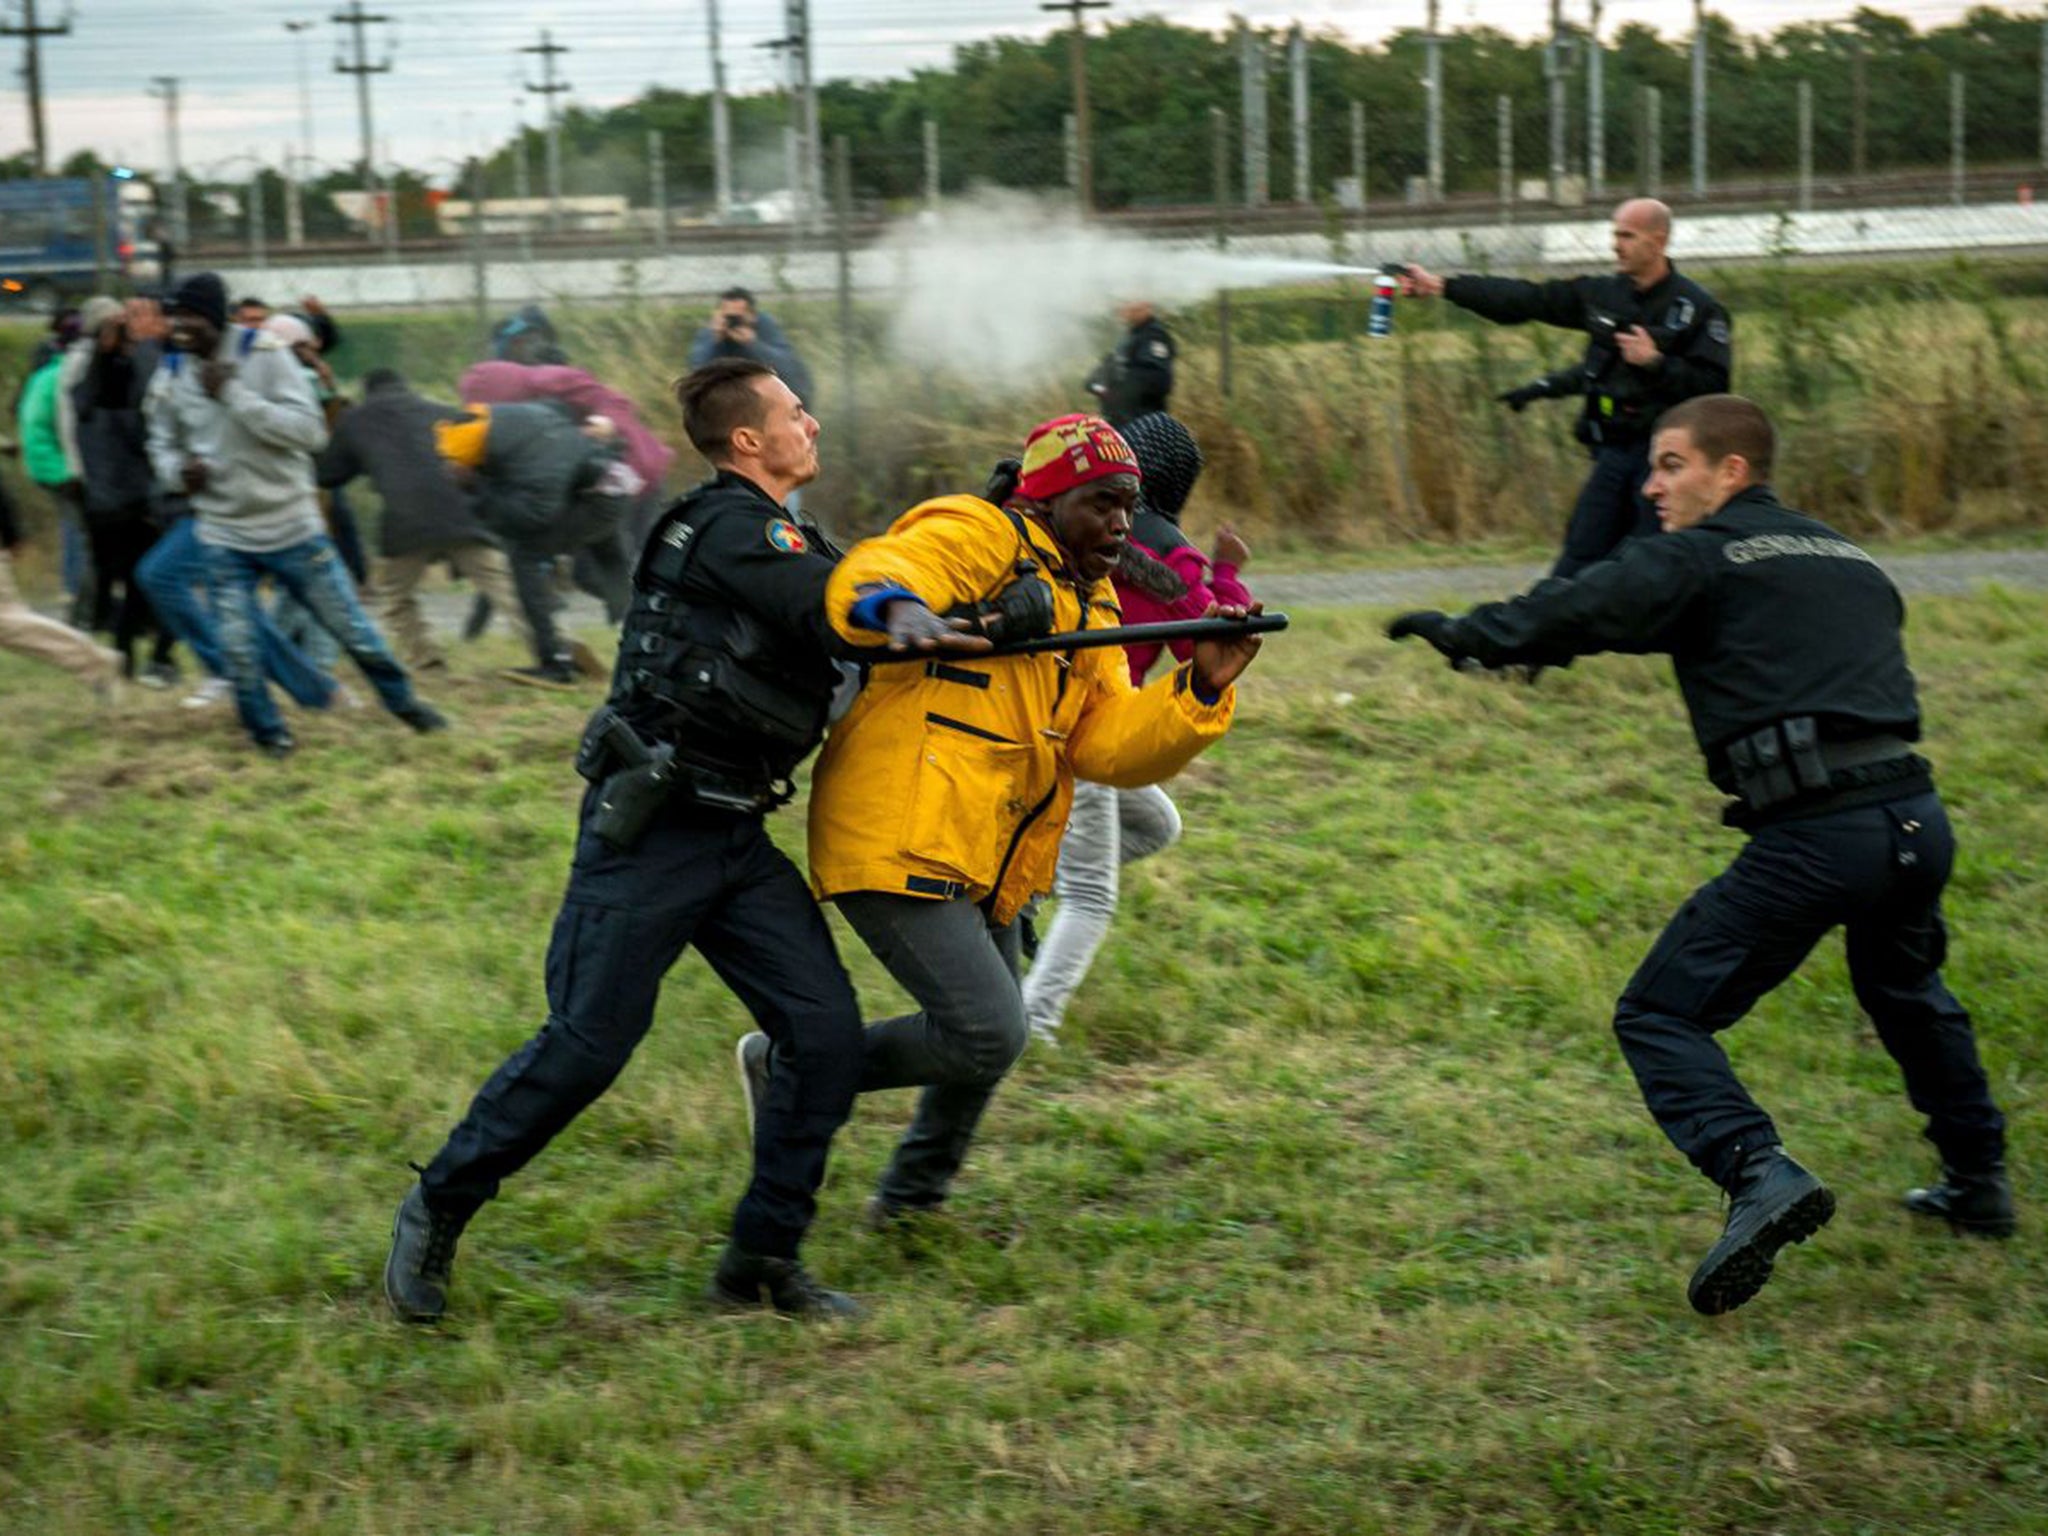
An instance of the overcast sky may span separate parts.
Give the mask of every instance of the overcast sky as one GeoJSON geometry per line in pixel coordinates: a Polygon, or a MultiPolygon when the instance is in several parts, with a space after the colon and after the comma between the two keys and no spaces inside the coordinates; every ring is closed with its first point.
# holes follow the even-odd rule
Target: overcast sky
{"type": "MultiPolygon", "coordinates": [[[[165,161],[164,110],[148,89],[152,76],[176,76],[182,84],[182,149],[187,166],[231,177],[251,154],[276,164],[300,135],[298,48],[303,48],[311,99],[313,153],[330,163],[351,161],[360,145],[354,81],[331,70],[345,31],[326,19],[341,6],[276,0],[71,0],[71,34],[44,44],[43,70],[53,162],[84,146],[153,169],[165,161]],[[287,20],[316,21],[296,38],[284,28],[287,20]]],[[[416,166],[498,143],[523,111],[537,122],[542,98],[522,92],[522,81],[539,81],[538,60],[518,53],[547,29],[572,51],[557,60],[575,103],[600,107],[631,99],[651,83],[694,92],[709,87],[706,0],[371,0],[365,9],[393,20],[367,29],[373,63],[391,58],[392,70],[371,78],[379,154],[416,166]]],[[[1033,0],[812,0],[813,64],[820,78],[890,76],[945,63],[956,44],[997,34],[1040,34],[1060,23],[1033,0]]],[[[1184,24],[1221,29],[1236,12],[1263,26],[1300,22],[1370,42],[1425,20],[1428,0],[1299,0],[1286,5],[1118,1],[1108,16],[1165,15],[1184,24]]],[[[782,0],[725,0],[720,9],[729,90],[766,90],[777,82],[775,58],[758,45],[784,31],[782,0]]],[[[1709,7],[1746,31],[1851,14],[1855,0],[1715,0],[1709,7]]],[[[1544,0],[1442,0],[1446,27],[1485,24],[1528,37],[1548,28],[1544,0]]],[[[1603,34],[1636,20],[1677,36],[1691,28],[1691,0],[1605,0],[1603,34]]],[[[0,156],[26,148],[28,130],[15,41],[9,41],[0,108],[0,156]]],[[[1959,0],[1878,0],[1877,8],[1929,26],[1952,20],[1968,8],[1959,0]]],[[[38,0],[44,25],[65,18],[65,0],[38,0]]],[[[18,24],[23,0],[0,0],[0,14],[18,24]]],[[[1584,20],[1591,0],[1566,0],[1566,16],[1584,20]]]]}

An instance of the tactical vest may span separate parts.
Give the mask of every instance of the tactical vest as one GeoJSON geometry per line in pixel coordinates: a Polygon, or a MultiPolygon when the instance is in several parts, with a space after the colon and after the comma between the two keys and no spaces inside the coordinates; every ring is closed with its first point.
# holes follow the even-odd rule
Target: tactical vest
{"type": "Polygon", "coordinates": [[[797,648],[744,611],[708,595],[686,595],[683,585],[705,530],[722,509],[683,502],[663,518],[643,555],[622,632],[614,701],[646,736],[672,744],[680,760],[739,777],[762,789],[775,788],[821,741],[838,674],[827,655],[797,648]]]}

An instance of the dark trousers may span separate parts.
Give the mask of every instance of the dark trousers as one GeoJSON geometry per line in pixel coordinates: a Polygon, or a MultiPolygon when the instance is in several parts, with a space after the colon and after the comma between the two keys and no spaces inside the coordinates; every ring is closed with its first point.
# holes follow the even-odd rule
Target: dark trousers
{"type": "Polygon", "coordinates": [[[1910,1101],[1928,1120],[1927,1134],[1953,1168],[1978,1169],[2002,1156],[2004,1123],[1981,1067],[1968,1014],[1940,979],[1947,941],[1938,903],[1954,859],[1954,839],[1939,796],[1927,791],[1891,803],[1832,812],[1760,828],[1726,871],[1695,893],[1673,919],[1625,989],[1613,1025],[1650,1110],[1673,1143],[1705,1174],[1725,1187],[1747,1153],[1780,1142],[1769,1116],[1747,1095],[1715,1037],[1791,974],[1826,933],[1842,924],[1854,993],[1901,1071],[1910,1101]]]}
{"type": "Polygon", "coordinates": [[[175,638],[158,621],[149,599],[136,578],[136,568],[160,535],[146,502],[112,512],[87,512],[85,524],[91,547],[95,588],[94,613],[111,615],[111,632],[131,676],[137,640],[154,632],[153,661],[167,662],[175,638]]]}
{"type": "Polygon", "coordinates": [[[1596,446],[1589,475],[1582,486],[1567,525],[1562,550],[1550,574],[1555,577],[1572,577],[1589,566],[1613,556],[1625,540],[1660,531],[1653,506],[1640,494],[1649,472],[1648,443],[1596,446]]]}
{"type": "Polygon", "coordinates": [[[861,1092],[913,1086],[922,1088],[914,1118],[878,1184],[885,1203],[900,1208],[927,1208],[941,1203],[961,1165],[984,1110],[1028,1039],[1018,975],[1020,937],[1016,923],[992,929],[979,905],[963,899],[938,900],[875,892],[854,892],[837,897],[839,909],[870,950],[919,1006],[917,1012],[872,1024],[866,1031],[861,1092]]]}
{"type": "Polygon", "coordinates": [[[771,842],[760,818],[673,805],[628,853],[615,853],[586,827],[593,796],[587,794],[573,868],[546,958],[547,1023],[492,1074],[421,1179],[429,1206],[454,1216],[472,1213],[613,1083],[652,1024],[660,982],[686,946],[694,945],[773,1042],[774,1068],[756,1124],[753,1178],[733,1218],[732,1238],[750,1252],[793,1258],[813,1215],[832,1137],[849,1115],[861,1079],[862,1033],[858,1005],[820,910],[795,866],[771,842]]]}

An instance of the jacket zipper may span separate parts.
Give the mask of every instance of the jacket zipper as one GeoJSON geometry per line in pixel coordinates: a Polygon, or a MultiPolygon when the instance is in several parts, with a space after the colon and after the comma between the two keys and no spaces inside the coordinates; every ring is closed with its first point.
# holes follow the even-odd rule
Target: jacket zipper
{"type": "Polygon", "coordinates": [[[1057,778],[1054,784],[1020,822],[1014,832],[984,904],[985,910],[991,914],[1000,895],[1007,873],[1025,833],[1048,808],[1056,796],[1058,785],[1057,778]]]}
{"type": "Polygon", "coordinates": [[[983,728],[935,713],[927,712],[925,718],[928,724],[936,725],[999,744],[1015,746],[1024,745],[983,728]]]}

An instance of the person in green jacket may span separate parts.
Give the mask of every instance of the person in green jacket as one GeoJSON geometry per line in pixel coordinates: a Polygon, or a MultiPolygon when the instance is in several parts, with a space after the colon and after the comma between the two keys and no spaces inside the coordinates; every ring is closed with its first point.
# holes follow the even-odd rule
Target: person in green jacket
{"type": "Polygon", "coordinates": [[[59,416],[59,376],[65,354],[60,347],[33,371],[23,386],[17,404],[16,417],[23,467],[30,480],[49,494],[57,506],[63,533],[63,576],[74,624],[82,627],[99,617],[88,612],[95,587],[83,522],[83,489],[65,452],[59,416]]]}

